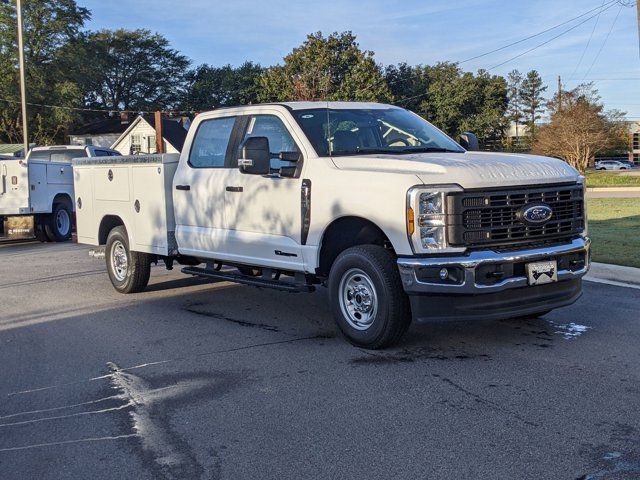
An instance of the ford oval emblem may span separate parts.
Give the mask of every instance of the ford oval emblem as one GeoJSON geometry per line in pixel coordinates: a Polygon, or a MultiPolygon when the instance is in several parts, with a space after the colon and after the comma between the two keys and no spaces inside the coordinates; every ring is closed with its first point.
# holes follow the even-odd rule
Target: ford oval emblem
{"type": "Polygon", "coordinates": [[[549,206],[542,204],[538,204],[534,205],[527,205],[521,210],[520,219],[526,223],[536,225],[545,223],[550,220],[553,214],[553,210],[549,206]]]}

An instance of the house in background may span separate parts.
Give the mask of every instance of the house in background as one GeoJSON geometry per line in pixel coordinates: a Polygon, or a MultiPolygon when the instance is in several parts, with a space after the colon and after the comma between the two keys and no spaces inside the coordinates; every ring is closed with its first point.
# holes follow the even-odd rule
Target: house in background
{"type": "MultiPolygon", "coordinates": [[[[156,153],[156,131],[155,116],[145,115],[143,116],[138,116],[129,126],[114,142],[111,146],[112,149],[119,151],[122,155],[139,154],[149,154],[156,153]]],[[[179,118],[163,118],[161,128],[163,139],[165,153],[180,153],[187,135],[187,132],[191,123],[189,119],[185,117],[179,118]]]]}
{"type": "Polygon", "coordinates": [[[92,146],[109,148],[122,134],[131,124],[132,120],[128,113],[123,112],[117,117],[112,117],[95,121],[75,129],[74,132],[69,134],[69,143],[72,145],[92,146]]]}
{"type": "MultiPolygon", "coordinates": [[[[0,159],[5,158],[24,158],[24,144],[0,144],[0,159]]],[[[36,145],[32,143],[28,146],[30,148],[36,145]]]]}

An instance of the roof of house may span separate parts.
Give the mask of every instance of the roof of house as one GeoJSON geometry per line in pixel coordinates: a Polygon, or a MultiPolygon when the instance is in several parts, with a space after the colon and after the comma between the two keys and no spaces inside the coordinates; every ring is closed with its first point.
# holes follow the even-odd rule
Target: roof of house
{"type": "MultiPolygon", "coordinates": [[[[173,146],[176,150],[181,151],[187,135],[187,129],[183,118],[171,119],[163,118],[162,127],[163,125],[163,139],[173,146]]],[[[154,116],[146,115],[142,115],[135,118],[128,127],[112,145],[111,148],[113,148],[125,138],[129,135],[132,130],[142,121],[148,123],[151,127],[155,128],[155,120],[154,116]]]]}
{"type": "Polygon", "coordinates": [[[24,146],[23,144],[0,144],[0,154],[13,154],[21,152],[23,150],[24,146]]]}
{"type": "MultiPolygon", "coordinates": [[[[171,119],[163,118],[162,121],[162,130],[164,139],[173,146],[176,150],[181,151],[183,147],[187,134],[187,130],[184,125],[182,118],[171,119]]],[[[154,116],[148,115],[142,116],[151,126],[155,128],[155,120],[154,116]]]]}
{"type": "Polygon", "coordinates": [[[76,128],[70,135],[89,135],[112,134],[122,134],[131,124],[133,120],[123,122],[120,117],[116,117],[112,118],[109,118],[98,120],[76,128]]]}

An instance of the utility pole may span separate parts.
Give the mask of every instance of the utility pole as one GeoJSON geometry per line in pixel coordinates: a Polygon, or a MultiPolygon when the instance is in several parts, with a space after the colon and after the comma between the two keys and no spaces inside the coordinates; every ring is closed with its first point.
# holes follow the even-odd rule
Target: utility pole
{"type": "Polygon", "coordinates": [[[18,43],[20,87],[21,95],[22,119],[23,131],[24,153],[25,159],[29,149],[28,135],[27,114],[26,94],[25,75],[24,53],[23,36],[23,28],[22,7],[21,0],[16,0],[18,32],[17,33],[18,43]]]}
{"type": "Polygon", "coordinates": [[[637,12],[638,30],[639,48],[639,57],[640,55],[640,2],[636,2],[637,12]]]}
{"type": "Polygon", "coordinates": [[[562,90],[561,77],[562,76],[558,75],[558,112],[561,112],[562,110],[562,90]]]}
{"type": "Polygon", "coordinates": [[[160,154],[165,153],[164,149],[163,128],[162,121],[163,116],[161,111],[156,111],[154,115],[154,119],[156,136],[156,153],[160,154]]]}

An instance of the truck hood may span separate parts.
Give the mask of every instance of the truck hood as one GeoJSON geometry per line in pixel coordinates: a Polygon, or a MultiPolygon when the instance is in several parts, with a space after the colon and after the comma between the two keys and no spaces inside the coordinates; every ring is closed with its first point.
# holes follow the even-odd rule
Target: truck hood
{"type": "Polygon", "coordinates": [[[333,161],[337,168],[345,170],[362,171],[373,171],[391,173],[415,174],[425,184],[458,184],[464,188],[484,188],[505,185],[523,185],[577,182],[580,173],[564,161],[547,157],[522,154],[508,154],[488,152],[465,152],[463,153],[421,153],[395,156],[391,155],[373,155],[333,157],[333,161]]]}

